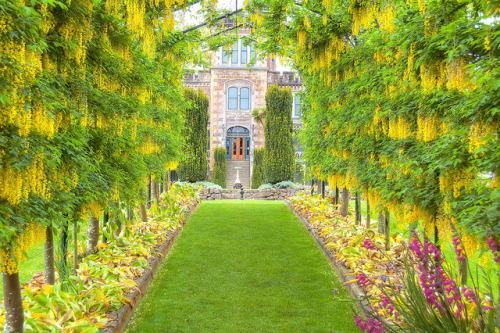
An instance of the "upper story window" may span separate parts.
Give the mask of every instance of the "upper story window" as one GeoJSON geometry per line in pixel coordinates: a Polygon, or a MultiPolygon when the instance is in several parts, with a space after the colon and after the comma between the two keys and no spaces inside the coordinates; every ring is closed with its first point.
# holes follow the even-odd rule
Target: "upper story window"
{"type": "Polygon", "coordinates": [[[300,95],[296,94],[294,97],[294,110],[293,117],[298,118],[301,116],[301,104],[300,95]]]}
{"type": "Polygon", "coordinates": [[[243,87],[239,89],[235,87],[230,87],[228,90],[228,110],[250,110],[250,89],[246,87],[243,87]]]}
{"type": "Polygon", "coordinates": [[[233,44],[230,50],[226,50],[223,46],[222,51],[222,65],[232,66],[245,65],[249,62],[251,56],[253,56],[253,46],[252,44],[245,46],[242,40],[238,40],[235,44],[233,44]]]}

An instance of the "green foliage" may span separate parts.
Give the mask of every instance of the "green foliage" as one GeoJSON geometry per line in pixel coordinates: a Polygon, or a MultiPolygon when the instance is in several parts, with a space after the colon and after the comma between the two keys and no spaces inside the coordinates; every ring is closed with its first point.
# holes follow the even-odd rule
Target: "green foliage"
{"type": "Polygon", "coordinates": [[[290,88],[280,89],[276,84],[268,88],[266,96],[266,113],[265,134],[265,161],[266,177],[268,182],[274,184],[283,181],[293,181],[295,169],[295,161],[293,141],[293,127],[292,114],[293,98],[290,88]]]}
{"type": "Polygon", "coordinates": [[[227,161],[227,153],[225,147],[216,147],[214,150],[214,161],[213,174],[212,179],[213,183],[220,185],[222,188],[226,188],[226,183],[227,161]]]}
{"type": "Polygon", "coordinates": [[[259,148],[254,149],[253,164],[252,176],[251,183],[251,189],[259,189],[261,185],[265,183],[265,163],[264,165],[265,159],[265,147],[259,148]]]}
{"type": "Polygon", "coordinates": [[[300,135],[305,148],[304,157],[319,178],[337,177],[339,187],[349,184],[374,196],[380,204],[408,215],[406,223],[411,224],[417,219],[428,227],[438,215],[447,226],[447,217],[454,218],[461,228],[484,239],[489,232],[500,238],[499,212],[500,208],[498,178],[500,171],[500,146],[498,101],[500,97],[500,26],[497,19],[498,2],[447,1],[445,5],[441,2],[411,2],[396,0],[381,3],[352,0],[327,2],[309,1],[298,6],[291,0],[284,0],[279,2],[251,1],[246,9],[253,14],[259,13],[260,29],[256,29],[253,38],[267,40],[259,46],[269,53],[277,52],[291,60],[305,82],[303,129],[300,135]],[[486,181],[481,179],[482,172],[496,175],[496,180],[486,181]]]}
{"type": "Polygon", "coordinates": [[[297,184],[291,181],[283,181],[278,183],[277,183],[273,185],[274,188],[281,189],[298,189],[299,187],[297,184]]]}
{"type": "MultiPolygon", "coordinates": [[[[189,186],[196,190],[202,189],[217,189],[222,191],[224,189],[219,185],[211,182],[205,181],[199,181],[201,182],[189,183],[189,186]]],[[[188,183],[184,182],[176,182],[175,185],[186,187],[188,183]]]]}
{"type": "Polygon", "coordinates": [[[179,180],[192,182],[203,181],[207,179],[208,163],[206,158],[208,141],[208,106],[209,102],[208,98],[200,88],[197,92],[190,88],[184,88],[183,95],[188,105],[183,109],[185,122],[181,135],[186,139],[184,147],[184,151],[186,156],[179,164],[178,168],[179,180]]]}

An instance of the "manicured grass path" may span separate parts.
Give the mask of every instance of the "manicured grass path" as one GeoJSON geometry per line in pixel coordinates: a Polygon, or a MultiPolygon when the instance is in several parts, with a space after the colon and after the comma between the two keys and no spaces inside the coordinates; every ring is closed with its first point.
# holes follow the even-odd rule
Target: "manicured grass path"
{"type": "Polygon", "coordinates": [[[204,201],[188,221],[166,260],[158,272],[130,322],[127,332],[338,332],[358,332],[353,320],[349,302],[334,300],[333,289],[340,289],[338,298],[348,299],[348,293],[342,289],[328,260],[301,223],[283,202],[255,201],[236,201],[204,201]]]}

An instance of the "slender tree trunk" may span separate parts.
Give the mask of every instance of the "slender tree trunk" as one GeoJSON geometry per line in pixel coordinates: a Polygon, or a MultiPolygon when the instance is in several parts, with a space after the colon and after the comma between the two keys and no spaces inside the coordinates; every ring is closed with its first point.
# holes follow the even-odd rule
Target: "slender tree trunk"
{"type": "Polygon", "coordinates": [[[338,208],[340,193],[339,189],[336,185],[335,190],[335,205],[337,205],[337,210],[338,208]]]}
{"type": "Polygon", "coordinates": [[[323,179],[321,182],[321,196],[323,200],[325,197],[325,182],[323,179]]]}
{"type": "Polygon", "coordinates": [[[170,170],[167,170],[165,180],[165,184],[164,189],[165,193],[168,193],[170,184],[170,170]]]}
{"type": "Polygon", "coordinates": [[[366,228],[369,229],[371,224],[371,219],[370,208],[370,204],[368,198],[367,200],[367,209],[366,224],[366,228]]]}
{"type": "Polygon", "coordinates": [[[127,205],[127,219],[130,221],[134,220],[133,219],[133,210],[131,205],[129,205],[131,204],[127,205]]]}
{"type": "Polygon", "coordinates": [[[86,253],[89,254],[94,253],[96,248],[98,244],[100,233],[99,220],[96,216],[91,216],[89,222],[89,227],[87,233],[87,242],[86,253]]]}
{"type": "Polygon", "coordinates": [[[148,179],[149,179],[147,187],[147,208],[150,209],[151,207],[152,190],[151,185],[151,176],[150,174],[148,179]]]}
{"type": "Polygon", "coordinates": [[[382,210],[380,210],[378,214],[378,233],[381,234],[385,234],[385,218],[384,214],[382,210]]]}
{"type": "Polygon", "coordinates": [[[153,197],[156,201],[157,205],[159,202],[159,196],[158,185],[154,180],[151,182],[152,190],[153,194],[152,192],[153,197]]]}
{"type": "Polygon", "coordinates": [[[316,180],[312,179],[310,193],[311,197],[314,193],[314,187],[315,181],[316,180]]]}
{"type": "Polygon", "coordinates": [[[44,266],[45,284],[50,285],[55,285],[55,274],[54,251],[54,244],[52,228],[50,226],[46,228],[46,238],[44,246],[44,266]]]}
{"type": "Polygon", "coordinates": [[[341,212],[341,216],[345,217],[348,216],[349,210],[349,202],[350,196],[349,191],[348,189],[344,187],[342,191],[342,201],[341,212]]]}
{"type": "Polygon", "coordinates": [[[76,218],[73,225],[73,237],[74,243],[73,262],[73,275],[76,275],[77,273],[78,261],[78,221],[76,218]]]}
{"type": "Polygon", "coordinates": [[[66,216],[66,218],[65,225],[63,226],[61,235],[61,239],[60,243],[62,255],[62,261],[63,265],[67,267],[68,263],[67,259],[68,245],[68,220],[66,216]]]}
{"type": "Polygon", "coordinates": [[[388,251],[390,248],[390,214],[388,210],[386,208],[385,210],[385,225],[384,229],[385,237],[385,249],[388,251]]]}
{"type": "Polygon", "coordinates": [[[113,222],[117,227],[117,228],[114,233],[114,234],[118,238],[121,233],[123,225],[122,224],[119,217],[120,210],[119,206],[119,202],[116,202],[114,203],[115,207],[115,212],[113,220],[113,222]]]}
{"type": "Polygon", "coordinates": [[[144,204],[140,204],[139,207],[140,205],[140,214],[141,222],[148,222],[146,207],[144,204]]]}
{"type": "Polygon", "coordinates": [[[24,314],[21,294],[20,290],[19,273],[10,274],[3,272],[3,277],[4,303],[5,309],[5,316],[4,333],[22,333],[24,324],[24,314]]]}
{"type": "Polygon", "coordinates": [[[355,197],[355,207],[356,221],[356,225],[361,225],[362,219],[361,209],[361,205],[359,193],[356,192],[355,197]]]}
{"type": "MultiPolygon", "coordinates": [[[[109,220],[109,211],[105,211],[103,214],[103,229],[107,227],[109,220]]],[[[107,238],[103,232],[103,243],[107,243],[107,238]]]]}

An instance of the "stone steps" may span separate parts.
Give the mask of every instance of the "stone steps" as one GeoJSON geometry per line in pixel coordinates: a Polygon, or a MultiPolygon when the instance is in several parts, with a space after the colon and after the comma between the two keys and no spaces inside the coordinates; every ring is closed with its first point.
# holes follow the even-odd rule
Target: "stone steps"
{"type": "Polygon", "coordinates": [[[235,167],[242,167],[239,171],[239,178],[242,185],[244,189],[250,189],[250,161],[246,160],[227,160],[226,184],[227,188],[233,188],[236,178],[237,173],[235,167]]]}

